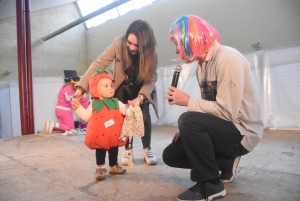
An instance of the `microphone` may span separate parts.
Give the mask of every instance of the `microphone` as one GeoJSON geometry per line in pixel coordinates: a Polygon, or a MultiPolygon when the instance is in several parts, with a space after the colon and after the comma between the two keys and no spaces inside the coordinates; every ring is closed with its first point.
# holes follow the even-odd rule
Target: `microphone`
{"type": "MultiPolygon", "coordinates": [[[[178,66],[177,64],[174,68],[174,72],[172,81],[171,86],[175,87],[176,89],[178,82],[179,76],[182,69],[182,66],[178,64],[178,66]]],[[[173,99],[169,99],[169,102],[173,101],[171,100],[173,99]]]]}

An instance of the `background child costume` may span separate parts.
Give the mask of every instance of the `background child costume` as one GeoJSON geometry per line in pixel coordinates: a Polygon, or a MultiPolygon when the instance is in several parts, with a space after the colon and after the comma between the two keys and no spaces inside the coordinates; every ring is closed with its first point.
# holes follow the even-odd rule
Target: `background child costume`
{"type": "MultiPolygon", "coordinates": [[[[63,131],[70,130],[74,128],[74,120],[72,112],[72,96],[74,93],[73,88],[72,90],[72,85],[65,85],[61,87],[61,88],[58,95],[58,100],[55,111],[56,115],[57,119],[58,117],[59,122],[58,126],[56,128],[63,131]]],[[[80,101],[81,105],[85,108],[87,108],[88,104],[88,95],[84,96],[80,99],[80,101]]],[[[82,124],[81,123],[80,128],[84,128],[87,126],[82,124]]]]}
{"type": "MultiPolygon", "coordinates": [[[[74,120],[72,110],[72,96],[75,92],[75,88],[78,83],[81,77],[73,76],[70,82],[64,84],[60,89],[58,95],[58,99],[55,110],[55,113],[59,123],[57,123],[53,121],[45,121],[44,124],[44,129],[46,133],[51,134],[54,128],[56,130],[68,131],[72,130],[74,127],[74,120]]],[[[87,94],[84,94],[80,100],[80,104],[86,109],[89,103],[87,94]]],[[[79,126],[81,129],[86,127],[86,122],[80,121],[79,126]]]]}

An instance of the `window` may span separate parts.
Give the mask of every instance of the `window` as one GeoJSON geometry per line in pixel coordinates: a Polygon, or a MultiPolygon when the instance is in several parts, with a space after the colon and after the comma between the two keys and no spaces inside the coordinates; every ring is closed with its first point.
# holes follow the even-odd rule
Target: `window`
{"type": "MultiPolygon", "coordinates": [[[[127,13],[131,11],[136,10],[143,7],[153,3],[154,2],[158,0],[131,0],[119,6],[99,15],[85,22],[88,29],[89,28],[90,28],[98,25],[104,23],[109,20],[114,19],[127,13]]],[[[83,17],[105,6],[110,4],[117,0],[78,0],[77,3],[78,6],[83,17]]]]}

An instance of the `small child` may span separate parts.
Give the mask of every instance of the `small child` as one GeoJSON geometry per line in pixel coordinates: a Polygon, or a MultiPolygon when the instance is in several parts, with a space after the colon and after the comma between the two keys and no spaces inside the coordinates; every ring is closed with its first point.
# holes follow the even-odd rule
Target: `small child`
{"type": "MultiPolygon", "coordinates": [[[[74,120],[72,112],[72,96],[76,90],[76,86],[78,83],[80,79],[81,78],[77,76],[73,76],[71,80],[63,85],[60,89],[58,94],[58,98],[55,110],[55,114],[59,122],[60,123],[57,123],[53,121],[47,121],[43,122],[44,126],[44,131],[49,134],[51,134],[53,130],[68,131],[73,130],[74,128],[74,120]]],[[[84,108],[87,108],[88,104],[88,95],[84,94],[80,100],[81,106],[82,104],[84,108]]],[[[85,128],[86,126],[83,122],[81,125],[80,123],[80,128],[85,128]]]]}
{"type": "Polygon", "coordinates": [[[105,169],[105,164],[106,150],[108,153],[110,170],[109,171],[110,174],[125,174],[126,170],[118,162],[118,154],[119,146],[123,146],[126,144],[127,138],[119,140],[126,109],[125,103],[124,104],[113,97],[115,92],[112,86],[112,78],[102,69],[100,69],[89,79],[89,86],[90,92],[94,99],[90,104],[86,110],[80,104],[78,99],[73,99],[73,107],[79,117],[88,123],[86,130],[86,134],[84,142],[88,148],[96,150],[96,162],[98,166],[96,170],[96,180],[104,180],[107,169],[105,169]]]}

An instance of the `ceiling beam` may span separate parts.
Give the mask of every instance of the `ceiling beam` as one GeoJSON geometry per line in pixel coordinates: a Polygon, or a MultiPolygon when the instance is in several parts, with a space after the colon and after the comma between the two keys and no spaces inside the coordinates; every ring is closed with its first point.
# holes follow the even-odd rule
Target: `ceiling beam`
{"type": "Polygon", "coordinates": [[[46,41],[68,30],[90,19],[107,11],[123,4],[131,0],[119,0],[110,4],[95,11],[85,16],[78,19],[63,27],[53,32],[46,36],[41,38],[42,41],[46,41]]]}

